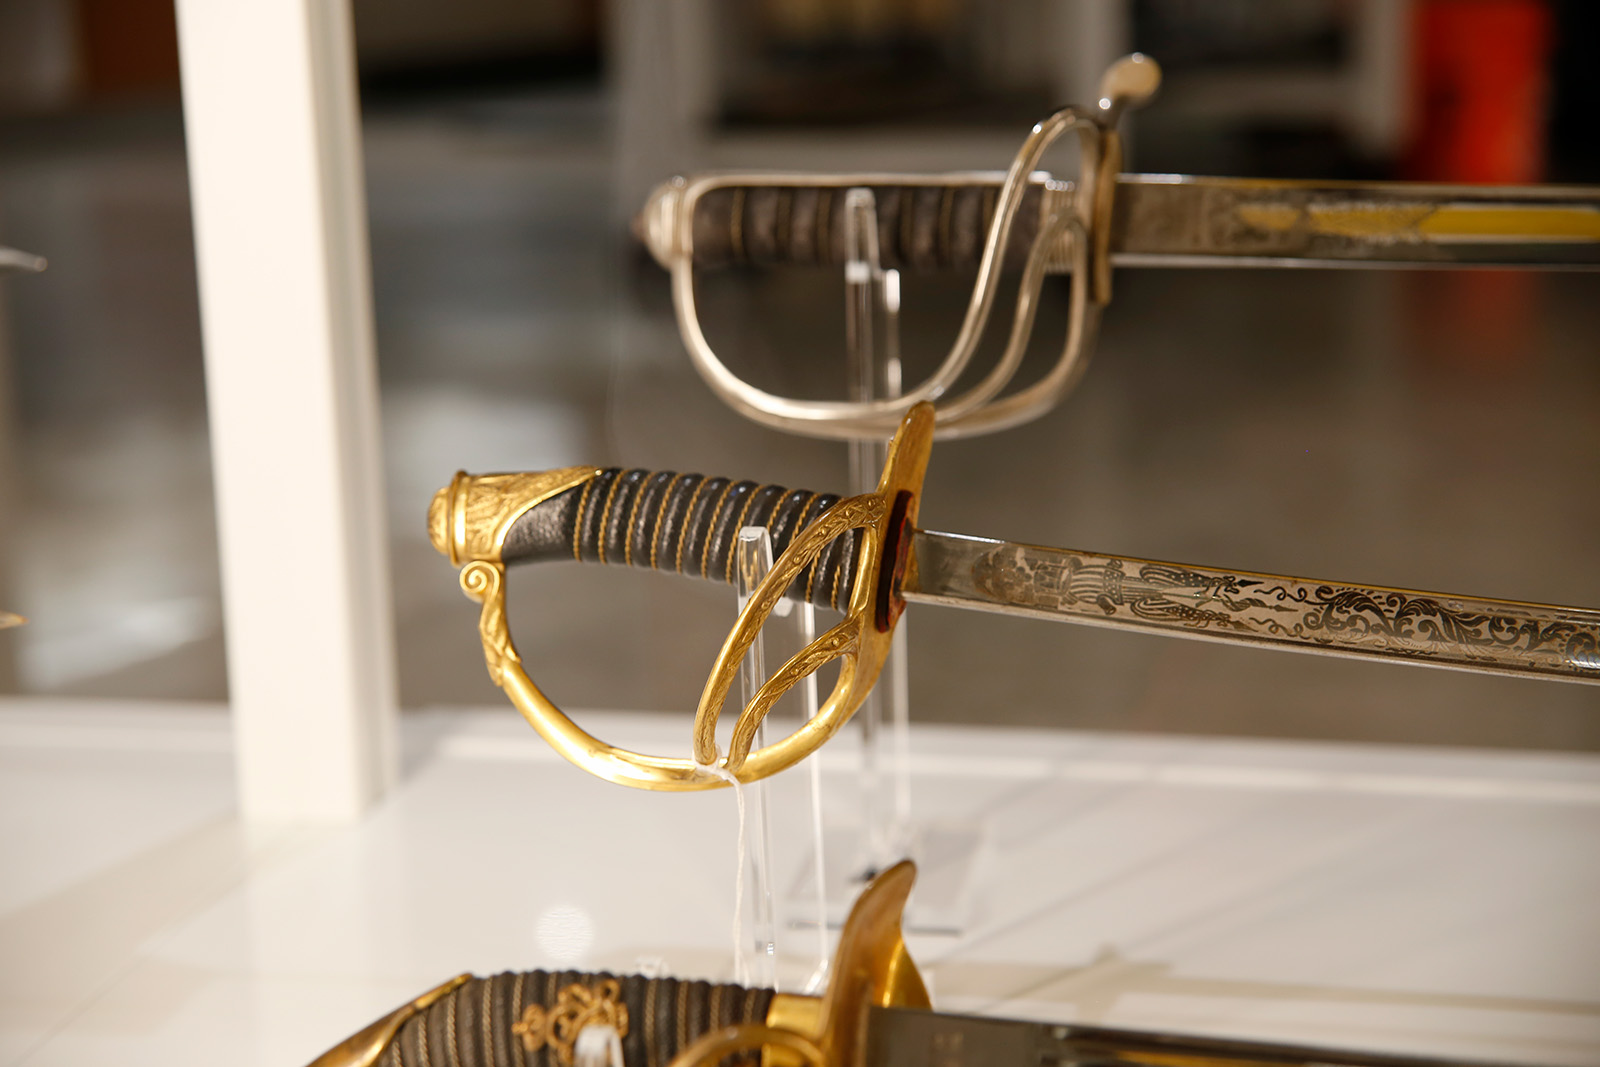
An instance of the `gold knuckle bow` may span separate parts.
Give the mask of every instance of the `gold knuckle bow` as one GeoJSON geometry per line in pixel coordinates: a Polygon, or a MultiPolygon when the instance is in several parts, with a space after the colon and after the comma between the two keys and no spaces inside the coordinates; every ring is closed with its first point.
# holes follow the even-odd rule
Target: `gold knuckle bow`
{"type": "Polygon", "coordinates": [[[798,763],[828,740],[850,719],[872,688],[886,658],[901,605],[896,577],[905,560],[933,438],[934,417],[931,405],[920,404],[905,416],[889,447],[887,460],[876,491],[840,500],[797,535],[748,598],[714,663],[695,712],[691,759],[656,756],[615,747],[587,733],[542,692],[527,673],[508,627],[503,549],[510,527],[529,509],[596,476],[596,467],[573,467],[546,472],[471,476],[461,473],[436,498],[428,519],[435,546],[461,568],[459,578],[464,593],[480,605],[479,631],[489,675],[541,737],[570,762],[607,781],[649,790],[692,791],[726,786],[728,774],[745,783],[765,778],[798,763]],[[719,756],[716,740],[718,722],[739,668],[768,618],[794,581],[837,537],[862,529],[859,560],[843,620],[797,652],[763,684],[735,721],[728,753],[719,756]],[[778,699],[798,682],[836,659],[840,666],[834,688],[815,716],[783,739],[752,751],[759,726],[778,699]]]}

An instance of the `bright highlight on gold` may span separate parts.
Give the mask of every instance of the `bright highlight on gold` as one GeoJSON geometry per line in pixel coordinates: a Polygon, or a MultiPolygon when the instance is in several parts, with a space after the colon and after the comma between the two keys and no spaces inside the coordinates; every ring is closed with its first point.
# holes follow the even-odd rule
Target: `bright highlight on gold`
{"type": "Polygon", "coordinates": [[[692,791],[726,786],[728,773],[744,783],[762,779],[798,763],[837,733],[859,707],[875,683],[890,648],[895,612],[882,630],[875,615],[885,546],[895,521],[912,530],[933,439],[933,406],[922,403],[906,415],[892,442],[877,491],[841,500],[797,535],[750,597],[715,661],[695,712],[690,759],[655,756],[614,747],[588,734],[547,697],[530,678],[510,634],[505,601],[504,539],[517,518],[538,504],[594,478],[597,468],[577,467],[532,474],[459,475],[435,496],[429,511],[429,533],[435,548],[460,567],[460,583],[467,596],[481,605],[479,629],[489,675],[541,737],[570,762],[610,782],[649,790],[692,791]],[[860,556],[844,619],[791,657],[761,688],[736,719],[728,753],[717,752],[716,727],[739,667],[767,619],[795,579],[837,538],[854,529],[862,529],[860,556]],[[841,665],[833,690],[815,717],[786,738],[752,751],[757,731],[770,709],[791,687],[835,659],[841,665]],[[893,505],[904,495],[909,503],[899,515],[893,505]]]}

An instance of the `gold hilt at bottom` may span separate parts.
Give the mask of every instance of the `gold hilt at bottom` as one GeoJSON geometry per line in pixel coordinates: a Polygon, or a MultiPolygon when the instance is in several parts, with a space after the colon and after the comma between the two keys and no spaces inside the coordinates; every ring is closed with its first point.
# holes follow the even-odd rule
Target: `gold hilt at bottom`
{"type": "Polygon", "coordinates": [[[783,994],[774,995],[764,1022],[743,1024],[709,1032],[678,1054],[667,1067],[714,1067],[731,1053],[761,1050],[763,1067],[846,1067],[861,1062],[859,1043],[866,1031],[866,1015],[871,1007],[931,1008],[930,995],[904,943],[901,921],[916,875],[915,865],[906,859],[877,875],[862,891],[845,922],[832,964],[831,983],[821,999],[783,994]]]}
{"type": "Polygon", "coordinates": [[[592,1025],[609,1025],[625,1043],[632,1066],[667,1061],[667,1067],[717,1067],[729,1054],[746,1053],[739,1062],[752,1062],[758,1052],[764,1067],[852,1067],[860,1062],[868,1012],[874,1007],[930,1008],[928,994],[902,939],[901,918],[915,878],[915,865],[905,860],[874,878],[859,895],[843,928],[832,965],[832,982],[822,998],[771,993],[767,990],[669,979],[527,972],[480,980],[461,974],[396,1009],[315,1059],[309,1067],[401,1067],[447,1061],[466,1067],[483,1067],[540,1053],[550,1067],[573,1067],[578,1035],[592,1025]],[[728,1019],[747,1021],[718,1026],[728,1019]]]}

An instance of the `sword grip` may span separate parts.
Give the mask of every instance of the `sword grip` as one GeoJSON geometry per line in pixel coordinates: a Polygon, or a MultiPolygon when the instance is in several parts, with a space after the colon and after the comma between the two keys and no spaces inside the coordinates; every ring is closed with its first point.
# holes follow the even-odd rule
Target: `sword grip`
{"type": "MultiPolygon", "coordinates": [[[[591,1022],[611,1024],[620,1035],[625,1067],[664,1067],[683,1048],[708,1031],[740,1023],[764,1021],[773,995],[772,990],[667,978],[537,970],[468,980],[405,1022],[377,1060],[378,1067],[424,1067],[451,1063],[464,1067],[498,1067],[521,1064],[531,1067],[571,1067],[577,1033],[591,1022]]],[[[730,1058],[729,1064],[758,1067],[760,1053],[749,1053],[730,1058]]]]}
{"type": "MultiPolygon", "coordinates": [[[[607,468],[581,483],[536,504],[517,517],[506,533],[499,557],[505,564],[572,559],[582,562],[649,567],[722,582],[733,581],[737,535],[747,525],[768,528],[775,556],[782,553],[798,533],[840,499],[838,495],[725,478],[638,469],[607,468]]],[[[787,593],[791,597],[842,610],[849,598],[863,532],[858,528],[836,538],[796,579],[787,593]]]]}
{"type": "MultiPolygon", "coordinates": [[[[695,203],[692,224],[692,258],[697,268],[784,264],[840,267],[847,259],[844,200],[849,184],[831,185],[728,185],[707,190],[695,203]]],[[[1001,180],[998,175],[991,180],[968,180],[946,184],[873,182],[881,267],[912,272],[975,268],[982,255],[989,227],[993,221],[1001,180]]],[[[1029,184],[1013,223],[1004,261],[1005,269],[1022,269],[1039,229],[1043,186],[1035,181],[1029,184]]]]}

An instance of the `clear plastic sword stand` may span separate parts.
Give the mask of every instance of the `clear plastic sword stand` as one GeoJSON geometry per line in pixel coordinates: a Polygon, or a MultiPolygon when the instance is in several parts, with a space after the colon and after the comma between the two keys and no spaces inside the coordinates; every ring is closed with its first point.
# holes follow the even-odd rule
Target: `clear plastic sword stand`
{"type": "MultiPolygon", "coordinates": [[[[748,900],[749,928],[735,930],[738,956],[734,964],[738,980],[777,989],[797,985],[800,992],[817,993],[825,986],[830,955],[827,888],[825,879],[820,752],[807,759],[799,770],[805,796],[800,808],[807,826],[805,833],[785,835],[807,852],[798,867],[810,875],[803,890],[789,895],[790,923],[796,937],[780,939],[774,876],[773,795],[780,783],[767,778],[743,787],[741,840],[745,841],[739,875],[749,892],[739,891],[739,899],[748,900]]],[[[795,629],[795,648],[808,644],[815,636],[815,610],[809,603],[781,602],[747,654],[740,672],[741,703],[748,706],[766,679],[765,645],[786,618],[795,629]]],[[[753,526],[740,529],[735,548],[736,612],[740,610],[773,565],[770,533],[765,527],[753,526]]],[[[774,726],[785,734],[801,724],[780,721],[794,716],[806,722],[817,714],[819,698],[816,677],[809,677],[768,715],[780,719],[774,726]],[[798,697],[798,717],[783,706],[798,697]]],[[[766,724],[760,726],[755,746],[766,745],[766,724]]],[[[740,924],[745,910],[741,906],[734,922],[740,924]]],[[[796,776],[781,776],[786,787],[796,776]]]]}
{"type": "MultiPolygon", "coordinates": [[[[881,679],[856,714],[861,744],[861,834],[851,875],[860,883],[909,855],[912,846],[910,820],[909,715],[906,620],[901,617],[881,679]]],[[[850,399],[857,401],[892,399],[902,394],[902,379],[899,340],[900,272],[881,268],[875,200],[870,188],[852,188],[845,195],[846,283],[846,344],[850,399]]],[[[887,442],[855,439],[848,443],[850,491],[857,494],[874,491],[886,457],[887,442]]]]}

